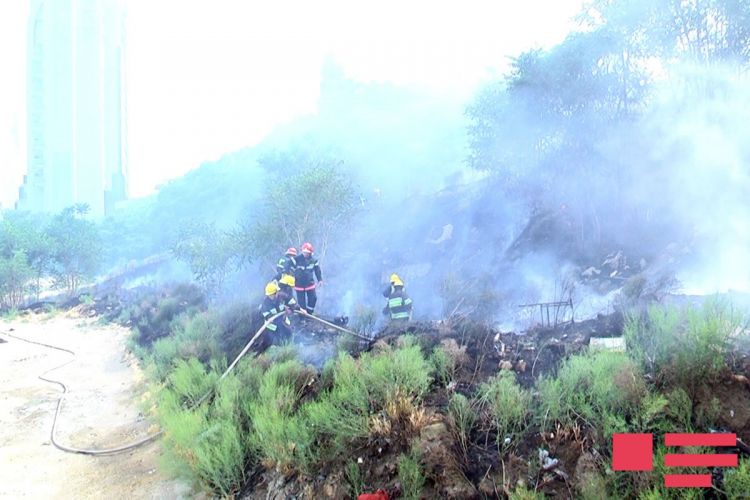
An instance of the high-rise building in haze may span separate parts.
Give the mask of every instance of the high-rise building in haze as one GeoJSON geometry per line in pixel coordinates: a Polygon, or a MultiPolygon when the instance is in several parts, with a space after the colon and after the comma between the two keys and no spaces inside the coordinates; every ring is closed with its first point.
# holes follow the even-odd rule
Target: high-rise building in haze
{"type": "Polygon", "coordinates": [[[125,39],[124,12],[118,0],[31,0],[28,31],[27,76],[27,115],[28,168],[16,207],[25,210],[55,212],[76,203],[87,203],[93,215],[104,215],[126,196],[127,162],[125,79],[125,39]]]}

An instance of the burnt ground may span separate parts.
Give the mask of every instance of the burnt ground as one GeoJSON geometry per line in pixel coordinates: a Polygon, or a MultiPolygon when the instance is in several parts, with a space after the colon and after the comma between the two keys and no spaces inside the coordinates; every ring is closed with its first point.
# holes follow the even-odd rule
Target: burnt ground
{"type": "MultiPolygon", "coordinates": [[[[592,473],[603,474],[610,462],[594,445],[594,436],[583,424],[549,433],[530,432],[508,449],[499,452],[496,432],[480,421],[470,435],[468,446],[462,447],[446,415],[448,402],[454,391],[471,396],[480,384],[503,369],[514,370],[521,385],[532,390],[539,377],[555,374],[562,360],[585,349],[591,337],[616,337],[622,335],[624,320],[619,313],[552,328],[536,328],[522,335],[498,332],[485,325],[470,322],[446,323],[414,323],[386,328],[371,345],[353,343],[354,350],[379,349],[385,344],[397,345],[402,334],[413,334],[424,348],[429,349],[439,344],[465,347],[465,357],[450,389],[435,383],[422,402],[427,417],[422,428],[417,431],[404,428],[387,439],[380,438],[361,443],[342,462],[329,464],[314,477],[294,476],[286,477],[275,471],[256,470],[241,497],[250,499],[273,498],[348,498],[348,492],[343,471],[347,461],[360,460],[364,483],[368,491],[383,488],[398,496],[398,457],[410,449],[410,442],[423,452],[423,465],[428,479],[422,498],[462,498],[503,497],[522,484],[554,498],[574,498],[584,480],[592,473]],[[543,449],[559,461],[558,466],[547,472],[540,467],[539,449],[543,449]]],[[[734,432],[746,442],[750,441],[750,388],[746,380],[750,375],[750,361],[745,357],[744,365],[736,364],[736,374],[703,389],[695,398],[695,410],[719,400],[718,421],[723,429],[734,432]]],[[[337,339],[321,329],[312,336],[308,331],[300,337],[334,345],[337,339]]]]}
{"type": "MultiPolygon", "coordinates": [[[[550,328],[537,327],[521,334],[498,331],[487,325],[466,320],[413,323],[386,327],[372,342],[364,342],[309,321],[299,322],[294,338],[301,360],[319,369],[342,347],[353,354],[397,344],[404,334],[412,334],[427,352],[440,343],[462,351],[462,361],[450,388],[436,382],[421,402],[423,413],[418,427],[409,424],[405,417],[389,436],[372,437],[355,445],[348,456],[327,464],[313,476],[287,475],[257,467],[248,471],[246,486],[238,497],[253,499],[320,498],[350,498],[344,469],[348,462],[359,462],[365,489],[371,491],[381,488],[399,495],[398,459],[413,446],[422,451],[423,466],[427,476],[423,497],[457,498],[503,497],[521,484],[556,498],[573,498],[579,489],[581,480],[591,472],[602,474],[609,465],[609,458],[602,456],[593,444],[594,437],[585,425],[558,429],[551,433],[530,432],[508,449],[498,450],[497,436],[488,423],[479,422],[472,431],[467,446],[462,447],[446,414],[449,400],[455,391],[471,397],[480,384],[504,369],[515,371],[520,385],[533,391],[539,377],[554,375],[564,358],[585,350],[591,337],[617,337],[623,334],[624,318],[617,313],[550,328]],[[541,447],[560,462],[550,471],[541,470],[538,453],[541,447]]],[[[746,442],[750,442],[750,358],[740,352],[733,363],[734,373],[700,391],[694,399],[694,413],[714,412],[721,428],[735,433],[746,442]]],[[[112,301],[96,301],[90,307],[91,315],[102,314],[111,317],[119,313],[120,306],[112,301]]],[[[269,346],[260,344],[259,351],[269,346]]]]}

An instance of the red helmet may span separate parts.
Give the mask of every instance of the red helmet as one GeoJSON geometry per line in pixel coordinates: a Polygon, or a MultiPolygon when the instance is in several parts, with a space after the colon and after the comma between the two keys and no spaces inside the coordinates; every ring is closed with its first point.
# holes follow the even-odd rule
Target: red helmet
{"type": "Polygon", "coordinates": [[[297,251],[296,248],[292,247],[291,247],[287,249],[286,254],[289,255],[295,256],[297,255],[297,251]]]}
{"type": "Polygon", "coordinates": [[[301,251],[304,252],[306,251],[310,253],[313,253],[314,251],[312,244],[308,242],[305,242],[301,247],[301,251]]]}

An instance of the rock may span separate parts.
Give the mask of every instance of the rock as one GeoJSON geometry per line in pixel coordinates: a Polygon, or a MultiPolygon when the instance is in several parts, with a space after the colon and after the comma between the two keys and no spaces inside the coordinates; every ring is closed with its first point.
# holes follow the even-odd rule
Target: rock
{"type": "Polygon", "coordinates": [[[523,373],[525,372],[527,367],[527,363],[522,359],[516,363],[516,364],[515,368],[517,372],[523,373]]]}
{"type": "Polygon", "coordinates": [[[424,441],[435,441],[439,440],[449,432],[445,424],[440,422],[429,425],[425,426],[420,433],[420,439],[424,441]]]}

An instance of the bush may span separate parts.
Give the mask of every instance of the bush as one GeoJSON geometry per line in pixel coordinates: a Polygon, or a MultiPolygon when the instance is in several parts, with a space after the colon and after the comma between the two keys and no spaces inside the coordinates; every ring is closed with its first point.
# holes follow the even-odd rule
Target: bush
{"type": "Polygon", "coordinates": [[[362,472],[358,464],[353,461],[347,463],[345,470],[345,476],[351,498],[357,498],[364,490],[364,482],[362,472]]]}
{"type": "Polygon", "coordinates": [[[312,371],[295,360],[291,360],[272,365],[262,376],[257,396],[248,402],[245,411],[252,423],[249,441],[252,449],[262,456],[266,467],[274,467],[283,472],[288,472],[294,469],[308,471],[317,458],[317,448],[314,444],[314,433],[301,414],[297,414],[296,410],[303,390],[313,375],[312,371]]]}
{"type": "Polygon", "coordinates": [[[448,412],[454,427],[458,441],[465,455],[468,450],[469,435],[477,419],[477,414],[470,401],[462,394],[457,393],[452,396],[448,406],[448,412]]]}
{"type": "Polygon", "coordinates": [[[170,375],[168,385],[160,394],[159,416],[165,433],[165,464],[175,472],[190,479],[205,491],[217,492],[226,497],[237,492],[244,480],[244,470],[251,458],[243,436],[246,432],[246,426],[238,409],[242,386],[238,380],[231,376],[222,381],[212,402],[196,407],[192,407],[217,381],[219,374],[215,371],[206,372],[204,367],[195,358],[188,361],[179,361],[174,372],[170,375]]]}
{"type": "Polygon", "coordinates": [[[182,315],[189,317],[206,309],[205,298],[202,293],[197,287],[190,285],[178,285],[160,294],[152,291],[137,298],[136,303],[121,311],[117,321],[126,326],[135,326],[135,340],[137,344],[148,348],[158,339],[171,333],[174,320],[182,315]]]}
{"type": "MultiPolygon", "coordinates": [[[[582,418],[597,431],[603,445],[614,432],[626,432],[628,419],[641,419],[640,422],[653,420],[657,415],[641,415],[642,401],[649,394],[639,368],[623,354],[604,351],[573,356],[561,365],[557,378],[543,378],[539,383],[539,396],[540,402],[537,416],[543,428],[556,421],[566,426],[573,426],[578,419],[582,418]]],[[[650,401],[649,411],[653,413],[660,407],[661,402],[650,401]]]]}
{"type": "Polygon", "coordinates": [[[544,500],[545,498],[544,494],[531,490],[525,487],[519,487],[514,490],[509,496],[509,500],[544,500]]]}
{"type": "Polygon", "coordinates": [[[525,430],[531,402],[531,395],[517,384],[514,372],[503,370],[479,388],[481,404],[489,410],[493,423],[497,430],[497,437],[498,447],[505,437],[510,436],[513,441],[525,430]]]}
{"type": "Polygon", "coordinates": [[[431,361],[434,367],[437,378],[443,386],[447,386],[455,377],[457,367],[454,361],[446,352],[442,346],[439,346],[434,349],[431,357],[431,361]]]}
{"type": "Polygon", "coordinates": [[[408,455],[402,454],[399,459],[398,466],[398,475],[401,485],[403,498],[413,500],[417,500],[421,498],[421,494],[425,483],[425,476],[419,461],[419,457],[413,449],[408,455]]]}
{"type": "Polygon", "coordinates": [[[625,327],[625,335],[631,357],[647,371],[654,374],[661,385],[684,387],[690,395],[701,385],[717,380],[726,369],[728,356],[731,350],[731,337],[741,324],[740,318],[724,305],[716,301],[707,301],[700,310],[693,308],[679,309],[672,307],[651,306],[645,316],[637,316],[629,318],[625,327]]]}
{"type": "Polygon", "coordinates": [[[219,348],[218,340],[220,332],[218,323],[214,317],[208,313],[203,313],[192,317],[181,317],[174,323],[172,335],[159,339],[153,344],[150,359],[153,363],[158,379],[163,380],[171,370],[175,363],[179,361],[194,358],[206,365],[213,359],[224,359],[219,348]]]}
{"type": "Polygon", "coordinates": [[[360,357],[361,375],[372,399],[381,402],[385,402],[394,397],[397,393],[410,395],[418,399],[426,393],[430,386],[432,369],[429,362],[425,359],[419,346],[415,344],[412,337],[408,336],[402,338],[403,345],[396,349],[384,352],[374,356],[369,353],[365,353],[360,357]]]}
{"type": "Polygon", "coordinates": [[[724,478],[724,490],[729,498],[750,498],[750,459],[743,459],[740,460],[737,468],[726,470],[724,478]]]}
{"type": "Polygon", "coordinates": [[[218,319],[220,334],[218,338],[219,346],[221,350],[230,360],[235,358],[242,350],[262,324],[258,318],[259,314],[257,308],[245,303],[240,303],[228,307],[221,310],[218,315],[218,319]]]}

